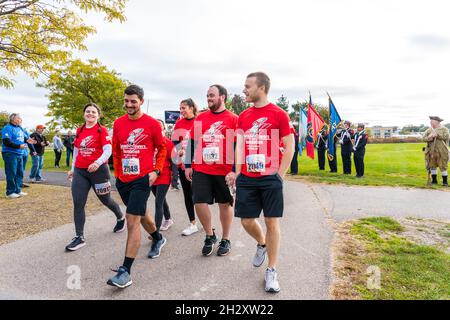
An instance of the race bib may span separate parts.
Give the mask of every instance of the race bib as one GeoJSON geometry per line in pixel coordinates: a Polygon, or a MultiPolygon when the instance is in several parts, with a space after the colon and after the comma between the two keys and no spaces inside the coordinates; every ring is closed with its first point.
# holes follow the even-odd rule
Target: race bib
{"type": "Polygon", "coordinates": [[[99,184],[95,184],[95,191],[97,195],[105,195],[110,193],[111,189],[111,184],[108,180],[108,182],[99,184]]]}
{"type": "Polygon", "coordinates": [[[125,158],[127,159],[122,159],[122,166],[123,174],[126,175],[139,175],[140,173],[140,160],[136,158],[125,158]]]}
{"type": "Polygon", "coordinates": [[[260,173],[261,173],[265,172],[266,166],[266,159],[265,155],[261,154],[254,154],[252,155],[248,155],[246,158],[247,172],[260,173]]]}
{"type": "Polygon", "coordinates": [[[219,161],[220,156],[219,155],[219,147],[209,147],[203,149],[203,160],[206,162],[215,162],[219,161]]]}

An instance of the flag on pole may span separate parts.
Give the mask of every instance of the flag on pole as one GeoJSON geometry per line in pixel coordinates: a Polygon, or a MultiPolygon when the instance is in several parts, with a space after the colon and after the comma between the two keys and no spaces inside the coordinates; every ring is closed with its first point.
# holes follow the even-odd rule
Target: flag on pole
{"type": "Polygon", "coordinates": [[[299,142],[298,140],[299,146],[299,151],[301,157],[302,153],[303,150],[306,146],[307,126],[307,114],[305,110],[303,109],[300,110],[299,129],[299,142]]]}
{"type": "Polygon", "coordinates": [[[313,107],[312,104],[311,96],[310,94],[309,99],[307,119],[307,133],[306,140],[307,156],[314,160],[314,147],[316,140],[318,134],[324,125],[324,121],[321,117],[313,107]]]}
{"type": "Polygon", "coordinates": [[[331,98],[327,92],[329,99],[329,114],[330,122],[329,129],[330,129],[328,137],[328,157],[330,161],[333,161],[336,154],[335,145],[334,140],[337,132],[337,128],[340,126],[342,121],[340,116],[331,98]]]}

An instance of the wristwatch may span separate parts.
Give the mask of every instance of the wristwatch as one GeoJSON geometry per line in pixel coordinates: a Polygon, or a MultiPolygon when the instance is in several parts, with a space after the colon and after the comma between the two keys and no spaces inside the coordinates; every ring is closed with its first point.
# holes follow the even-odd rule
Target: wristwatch
{"type": "Polygon", "coordinates": [[[155,169],[151,172],[154,172],[158,175],[156,176],[160,176],[160,170],[156,169],[155,169]]]}

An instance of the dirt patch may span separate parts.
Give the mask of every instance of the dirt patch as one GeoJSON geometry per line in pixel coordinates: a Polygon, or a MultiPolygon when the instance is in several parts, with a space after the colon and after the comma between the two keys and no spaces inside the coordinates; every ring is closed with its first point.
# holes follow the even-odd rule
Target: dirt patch
{"type": "MultiPolygon", "coordinates": [[[[73,223],[73,208],[70,188],[65,187],[42,185],[33,185],[29,188],[22,190],[29,195],[16,199],[9,199],[5,197],[5,183],[3,180],[0,184],[0,245],[4,244],[50,229],[69,223],[73,223]]],[[[91,191],[87,202],[86,211],[87,216],[103,212],[107,210],[91,191]]],[[[113,192],[113,199],[119,200],[118,192],[113,192]]]]}
{"type": "Polygon", "coordinates": [[[344,223],[337,227],[335,235],[335,240],[332,247],[333,275],[333,282],[329,292],[332,299],[341,300],[353,300],[362,299],[356,289],[355,291],[356,284],[360,284],[364,281],[362,276],[365,272],[365,266],[361,258],[367,254],[367,253],[362,243],[349,234],[353,223],[349,221],[344,223]]]}
{"type": "Polygon", "coordinates": [[[403,218],[397,220],[404,226],[405,230],[400,234],[403,236],[418,244],[433,246],[437,247],[445,252],[450,254],[450,222],[437,221],[432,219],[403,218]]]}

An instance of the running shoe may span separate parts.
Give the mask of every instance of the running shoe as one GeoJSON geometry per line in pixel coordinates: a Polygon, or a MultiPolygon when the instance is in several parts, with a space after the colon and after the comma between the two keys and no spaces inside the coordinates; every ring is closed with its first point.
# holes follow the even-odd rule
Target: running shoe
{"type": "Polygon", "coordinates": [[[83,236],[77,236],[73,238],[69,244],[65,247],[66,251],[75,251],[85,246],[86,244],[86,242],[83,236]]]}
{"type": "Polygon", "coordinates": [[[108,285],[117,287],[123,289],[131,285],[132,283],[131,277],[126,267],[121,266],[117,271],[116,269],[117,274],[106,282],[108,285]]]}
{"type": "Polygon", "coordinates": [[[121,219],[123,220],[117,220],[116,224],[113,230],[114,233],[120,233],[124,231],[126,227],[125,224],[125,218],[121,219]]]}
{"type": "Polygon", "coordinates": [[[226,239],[222,239],[219,244],[219,245],[217,253],[218,256],[225,256],[230,252],[231,248],[231,244],[230,240],[226,239]]]}
{"type": "Polygon", "coordinates": [[[280,287],[279,285],[277,271],[273,268],[267,268],[265,272],[265,291],[268,292],[272,293],[276,293],[280,291],[280,287]]]}
{"type": "Polygon", "coordinates": [[[172,219],[167,219],[169,220],[163,220],[162,224],[160,228],[161,231],[165,231],[169,229],[174,223],[172,219]]]}
{"type": "Polygon", "coordinates": [[[161,249],[163,248],[167,241],[166,238],[162,237],[161,240],[156,240],[158,241],[153,240],[151,248],[148,254],[148,258],[156,258],[160,256],[161,249]]]}
{"type": "Polygon", "coordinates": [[[6,196],[6,197],[11,199],[15,199],[20,197],[20,194],[13,193],[6,196]]]}
{"type": "Polygon", "coordinates": [[[213,230],[213,234],[212,236],[208,236],[208,234],[205,238],[204,245],[202,250],[202,254],[205,256],[208,256],[212,254],[214,248],[214,244],[217,242],[217,238],[213,230]]]}
{"type": "Polygon", "coordinates": [[[184,236],[188,236],[193,234],[199,231],[197,224],[194,224],[190,223],[188,227],[182,231],[182,235],[184,236]]]}
{"type": "Polygon", "coordinates": [[[256,252],[252,262],[254,267],[260,267],[264,262],[266,258],[267,252],[267,251],[266,247],[262,247],[262,246],[258,244],[256,252]]]}

